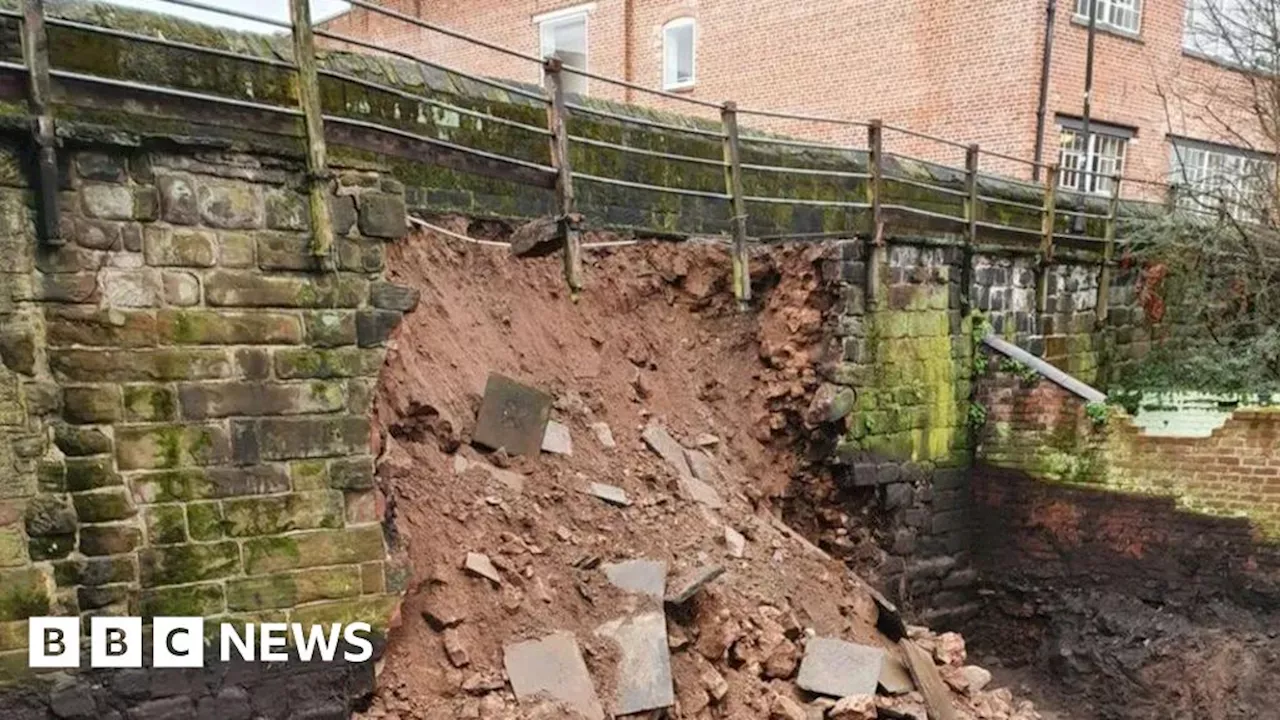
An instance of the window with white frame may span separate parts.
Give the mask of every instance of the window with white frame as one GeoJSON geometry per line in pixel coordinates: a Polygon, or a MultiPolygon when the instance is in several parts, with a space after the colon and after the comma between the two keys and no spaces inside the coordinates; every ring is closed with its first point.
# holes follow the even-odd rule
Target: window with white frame
{"type": "Polygon", "coordinates": [[[1195,54],[1246,67],[1270,67],[1274,65],[1275,45],[1273,33],[1266,28],[1275,28],[1280,22],[1276,4],[1254,0],[1187,0],[1183,37],[1183,49],[1195,54]]]}
{"type": "Polygon", "coordinates": [[[1220,208],[1238,218],[1246,219],[1265,216],[1276,167],[1274,158],[1261,153],[1220,145],[1179,138],[1171,140],[1170,183],[1179,189],[1179,205],[1188,209],[1217,212],[1220,208]]]}
{"type": "MultiPolygon", "coordinates": [[[[561,60],[563,65],[588,70],[588,15],[595,4],[591,4],[545,14],[534,18],[539,27],[541,54],[544,58],[555,57],[561,60]]],[[[587,77],[567,70],[563,73],[563,86],[566,93],[584,95],[587,91],[587,77]]]]}
{"type": "Polygon", "coordinates": [[[696,50],[696,21],[692,18],[679,18],[666,24],[663,29],[663,88],[669,90],[688,88],[695,84],[696,50]]]}
{"type": "Polygon", "coordinates": [[[1112,189],[1113,177],[1123,173],[1128,142],[1134,135],[1134,130],[1100,123],[1091,123],[1087,143],[1083,133],[1083,123],[1077,119],[1059,117],[1061,130],[1059,168],[1059,187],[1094,194],[1110,195],[1112,189]]]}
{"type": "Polygon", "coordinates": [[[1129,34],[1138,34],[1140,29],[1141,11],[1142,0],[1076,0],[1076,6],[1075,15],[1078,20],[1088,22],[1091,3],[1096,2],[1097,24],[1104,27],[1109,27],[1129,34]]]}

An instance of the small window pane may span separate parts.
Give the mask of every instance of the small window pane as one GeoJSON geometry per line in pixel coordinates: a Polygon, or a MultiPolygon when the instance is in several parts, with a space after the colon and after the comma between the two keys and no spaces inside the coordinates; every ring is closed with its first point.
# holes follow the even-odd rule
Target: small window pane
{"type": "Polygon", "coordinates": [[[664,55],[663,78],[664,87],[669,88],[687,87],[695,82],[695,26],[691,20],[676,20],[664,27],[664,55]]]}
{"type": "Polygon", "coordinates": [[[1175,141],[1172,146],[1171,176],[1170,183],[1180,188],[1179,205],[1186,209],[1210,212],[1225,211],[1242,220],[1261,220],[1266,216],[1272,195],[1270,189],[1274,181],[1275,165],[1273,160],[1229,148],[1197,145],[1184,141],[1175,141]]]}
{"type": "MultiPolygon", "coordinates": [[[[1097,23],[1102,26],[1108,26],[1125,32],[1137,34],[1140,29],[1141,7],[1141,0],[1096,0],[1097,16],[1097,23]]],[[[1090,5],[1095,0],[1076,0],[1076,17],[1081,20],[1087,21],[1089,17],[1090,5]]]]}
{"type": "Polygon", "coordinates": [[[1124,137],[1091,132],[1087,149],[1080,132],[1063,128],[1059,162],[1059,187],[1095,194],[1109,195],[1112,191],[1113,176],[1123,174],[1127,141],[1124,137]]]}

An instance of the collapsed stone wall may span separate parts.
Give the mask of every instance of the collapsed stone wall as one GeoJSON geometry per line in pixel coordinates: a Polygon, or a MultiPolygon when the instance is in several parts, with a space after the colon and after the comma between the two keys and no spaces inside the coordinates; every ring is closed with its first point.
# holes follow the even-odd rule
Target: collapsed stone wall
{"type": "MultiPolygon", "coordinates": [[[[311,254],[301,165],[288,159],[166,146],[69,148],[62,154],[61,228],[66,244],[54,247],[39,243],[18,150],[6,145],[0,198],[0,522],[0,677],[27,675],[27,617],[45,615],[196,615],[218,620],[314,623],[366,621],[385,632],[407,580],[383,532],[385,504],[376,486],[369,410],[387,338],[418,294],[383,280],[384,243],[405,234],[403,185],[375,172],[341,172],[333,182],[330,209],[338,237],[332,258],[323,264],[311,254]]],[[[152,691],[112,691],[108,683],[103,706],[121,709],[154,697],[152,691]]]]}

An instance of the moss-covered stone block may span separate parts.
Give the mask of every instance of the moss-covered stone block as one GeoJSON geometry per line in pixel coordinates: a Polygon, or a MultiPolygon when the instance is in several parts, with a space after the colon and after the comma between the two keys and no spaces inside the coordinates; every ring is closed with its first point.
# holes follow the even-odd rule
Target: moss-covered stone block
{"type": "Polygon", "coordinates": [[[315,380],[309,382],[287,383],[216,383],[184,384],[178,388],[184,417],[195,420],[234,416],[288,415],[337,412],[344,408],[346,399],[345,384],[315,380]]]}
{"type": "Polygon", "coordinates": [[[318,348],[330,348],[355,345],[356,337],[355,314],[350,311],[318,311],[305,314],[306,344],[318,348]]]}
{"type": "Polygon", "coordinates": [[[176,396],[172,387],[165,385],[127,385],[123,386],[124,421],[133,422],[163,422],[175,420],[177,416],[176,396]]]}
{"type": "Polygon", "coordinates": [[[223,578],[239,573],[241,568],[240,551],[235,542],[207,544],[194,544],[144,548],[139,553],[140,580],[143,587],[148,588],[171,585],[179,585],[223,578]]]}
{"type": "Polygon", "coordinates": [[[232,431],[236,446],[235,450],[237,458],[243,461],[306,459],[341,456],[366,453],[369,445],[369,421],[366,417],[337,416],[331,417],[268,418],[257,420],[232,420],[232,431]]]}
{"type": "Polygon", "coordinates": [[[25,620],[29,618],[48,615],[51,607],[50,589],[47,574],[34,568],[12,571],[0,571],[0,622],[11,622],[25,620]]]}
{"type": "Polygon", "coordinates": [[[92,386],[74,386],[65,388],[63,394],[63,412],[67,421],[74,424],[86,424],[109,423],[117,421],[121,415],[121,401],[119,388],[111,385],[96,385],[92,386]]]}
{"type": "Polygon", "coordinates": [[[328,475],[329,464],[324,460],[299,460],[290,462],[288,466],[293,489],[298,492],[330,489],[329,474],[328,475]]]}
{"type": "Polygon", "coordinates": [[[383,358],[381,351],[374,349],[337,348],[332,350],[316,349],[281,349],[274,353],[276,374],[282,379],[305,379],[309,378],[324,379],[345,378],[377,375],[381,367],[383,358]]]}
{"type": "Polygon", "coordinates": [[[221,504],[217,502],[194,502],[186,505],[187,523],[188,531],[192,540],[199,541],[210,541],[219,540],[225,538],[224,523],[224,516],[221,504]]]}
{"type": "Polygon", "coordinates": [[[54,578],[58,587],[65,587],[80,585],[93,586],[136,582],[138,578],[137,560],[131,556],[104,557],[76,558],[54,562],[54,578]]]}
{"type": "Polygon", "coordinates": [[[141,531],[137,527],[130,525],[94,525],[81,527],[79,535],[79,549],[82,554],[89,556],[118,555],[133,552],[141,543],[141,531]]]}
{"type": "Polygon", "coordinates": [[[121,426],[116,428],[116,449],[117,463],[121,469],[148,469],[214,465],[228,462],[230,458],[230,442],[223,427],[215,425],[184,424],[180,425],[145,426],[121,426]]]}
{"type": "Polygon", "coordinates": [[[342,530],[323,530],[278,537],[257,538],[244,541],[246,571],[250,576],[299,568],[351,564],[385,559],[385,546],[381,526],[368,526],[342,530]]]}
{"type": "Polygon", "coordinates": [[[235,580],[227,582],[227,606],[230,611],[251,611],[292,607],[321,600],[333,600],[358,596],[362,593],[361,571],[358,566],[320,569],[235,580]]]}
{"type": "Polygon", "coordinates": [[[241,467],[169,470],[137,474],[130,479],[138,502],[151,503],[180,502],[252,495],[261,495],[287,492],[290,488],[289,476],[283,467],[270,465],[241,467]]]}
{"type": "Polygon", "coordinates": [[[109,457],[92,457],[90,458],[67,458],[65,462],[65,475],[64,486],[68,492],[81,492],[122,485],[123,481],[112,465],[109,457]]]}
{"type": "Polygon", "coordinates": [[[66,456],[79,457],[110,453],[113,446],[111,438],[101,429],[94,427],[75,426],[62,424],[55,424],[54,429],[54,443],[66,456]]]}
{"type": "Polygon", "coordinates": [[[358,622],[365,622],[371,625],[375,632],[385,632],[392,615],[401,600],[396,595],[381,595],[379,596],[365,596],[354,599],[317,603],[298,608],[291,615],[291,621],[306,626],[331,623],[348,624],[358,622]]]}
{"type": "MultiPolygon", "coordinates": [[[[66,382],[155,382],[225,378],[232,374],[232,366],[225,351],[220,349],[165,348],[153,350],[91,350],[75,349],[53,350],[49,352],[50,368],[58,380],[66,382]]],[[[108,422],[102,419],[93,422],[108,422]]]]}
{"type": "Polygon", "coordinates": [[[223,527],[229,536],[238,537],[279,534],[287,531],[322,528],[341,528],[343,523],[343,505],[342,494],[335,492],[304,492],[285,496],[233,499],[223,502],[223,509],[225,517],[223,527]]]}
{"type": "Polygon", "coordinates": [[[186,521],[186,508],[179,504],[147,507],[144,512],[144,519],[146,526],[149,545],[185,544],[188,540],[186,521]]]}
{"type": "Polygon", "coordinates": [[[128,491],[121,487],[74,494],[72,500],[81,523],[100,523],[129,519],[138,513],[128,491]]]}
{"type": "Polygon", "coordinates": [[[234,307],[321,308],[357,308],[367,295],[368,282],[364,279],[347,275],[325,275],[309,278],[265,275],[251,272],[215,271],[205,277],[205,301],[212,306],[234,307]]]}
{"type": "Polygon", "coordinates": [[[293,314],[260,312],[250,313],[220,311],[180,310],[161,310],[157,317],[157,332],[161,342],[169,344],[194,345],[279,345],[300,344],[303,338],[301,318],[293,314]]]}
{"type": "Polygon", "coordinates": [[[307,198],[298,192],[281,188],[275,188],[265,191],[265,213],[266,225],[269,229],[301,231],[309,229],[310,221],[310,208],[307,198]]]}
{"type": "Polygon", "coordinates": [[[226,611],[226,604],[224,588],[219,582],[181,587],[169,587],[143,591],[139,596],[139,612],[145,620],[157,617],[209,617],[218,615],[226,611]]]}
{"type": "Polygon", "coordinates": [[[336,490],[349,491],[360,491],[369,490],[374,487],[374,462],[372,457],[364,457],[344,458],[331,461],[329,471],[329,486],[336,490]]]}

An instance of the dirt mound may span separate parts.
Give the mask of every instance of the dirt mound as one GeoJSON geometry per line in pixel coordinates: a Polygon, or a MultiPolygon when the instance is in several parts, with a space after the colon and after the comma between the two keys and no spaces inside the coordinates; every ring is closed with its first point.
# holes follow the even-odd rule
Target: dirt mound
{"type": "MultiPolygon", "coordinates": [[[[609,584],[605,565],[639,558],[666,563],[668,589],[697,568],[721,564],[727,572],[665,615],[677,703],[656,718],[793,718],[793,710],[818,714],[831,705],[800,692],[793,682],[807,639],[817,634],[878,647],[900,660],[899,648],[876,630],[878,607],[861,579],[777,521],[773,504],[807,463],[791,427],[817,385],[826,308],[816,252],[806,247],[783,248],[754,261],[763,299],[756,313],[738,313],[729,290],[729,257],[720,245],[654,243],[596,252],[588,260],[589,288],[576,303],[566,296],[557,257],[513,260],[505,252],[421,232],[389,249],[390,279],[422,290],[422,302],[397,331],[379,384],[375,413],[382,434],[379,478],[413,573],[399,628],[392,634],[369,718],[556,718],[573,716],[564,707],[517,705],[503,670],[503,645],[565,631],[574,633],[604,707],[612,712],[620,650],[599,629],[635,607],[636,599],[609,584]],[[522,457],[479,453],[469,443],[488,374],[502,373],[553,395],[553,418],[570,429],[572,453],[522,457]],[[666,428],[694,467],[687,478],[641,440],[646,427],[666,428]],[[606,483],[624,491],[630,504],[621,507],[586,493],[589,483],[606,483]],[[468,552],[488,556],[499,583],[463,569],[468,552]],[[712,499],[692,500],[689,491],[692,475],[711,488],[712,499]]],[[[969,687],[957,667],[944,672],[964,717],[1035,718],[1029,706],[1015,710],[1009,693],[969,687]]],[[[879,701],[908,717],[921,698],[911,694],[879,701]]],[[[919,640],[928,646],[937,640],[921,630],[919,640]]]]}

